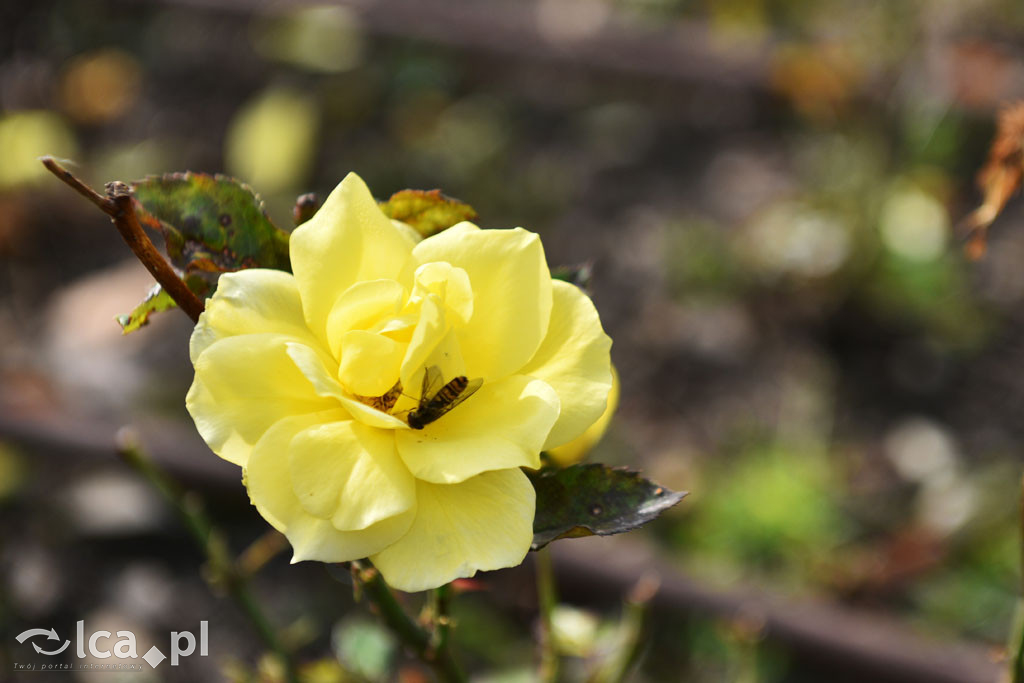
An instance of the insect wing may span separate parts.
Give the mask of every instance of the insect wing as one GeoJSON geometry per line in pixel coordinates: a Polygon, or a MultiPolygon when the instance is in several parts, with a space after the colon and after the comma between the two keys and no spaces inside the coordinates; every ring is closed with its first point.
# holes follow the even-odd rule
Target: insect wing
{"type": "Polygon", "coordinates": [[[476,392],[482,386],[483,378],[477,378],[469,381],[463,391],[449,401],[437,407],[433,420],[436,420],[460,404],[476,392]]]}
{"type": "Polygon", "coordinates": [[[430,400],[444,387],[443,376],[439,367],[434,365],[425,368],[419,401],[421,406],[426,402],[430,400]]]}

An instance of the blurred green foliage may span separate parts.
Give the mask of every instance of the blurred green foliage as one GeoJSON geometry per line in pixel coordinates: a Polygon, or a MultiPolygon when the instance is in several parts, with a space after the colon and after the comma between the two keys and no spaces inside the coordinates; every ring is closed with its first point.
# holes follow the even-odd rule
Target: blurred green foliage
{"type": "Polygon", "coordinates": [[[227,131],[225,142],[225,163],[229,173],[240,178],[267,194],[278,193],[286,190],[298,195],[306,183],[314,156],[318,125],[318,111],[313,101],[302,92],[291,89],[271,88],[244,105],[235,115],[227,131]]]}
{"type": "Polygon", "coordinates": [[[701,488],[706,493],[690,506],[675,532],[675,542],[696,570],[700,571],[701,557],[711,557],[719,562],[726,559],[754,575],[759,570],[769,570],[779,574],[806,578],[813,564],[822,560],[849,536],[850,523],[840,506],[842,494],[837,477],[822,454],[777,444],[769,447],[756,446],[729,459],[705,473],[701,488]]]}
{"type": "Polygon", "coordinates": [[[347,670],[367,681],[383,681],[388,680],[397,646],[394,636],[385,628],[377,622],[361,617],[352,617],[336,625],[332,635],[333,647],[337,658],[347,670]]]}
{"type": "Polygon", "coordinates": [[[12,498],[19,493],[25,483],[28,473],[24,459],[24,455],[12,446],[0,440],[0,503],[12,498]]]}
{"type": "Polygon", "coordinates": [[[49,175],[38,161],[44,150],[52,150],[53,156],[70,158],[76,156],[78,147],[73,132],[60,116],[52,111],[29,111],[9,112],[0,116],[0,149],[4,149],[4,159],[0,167],[0,190],[11,188],[32,181],[37,181],[49,175]]]}

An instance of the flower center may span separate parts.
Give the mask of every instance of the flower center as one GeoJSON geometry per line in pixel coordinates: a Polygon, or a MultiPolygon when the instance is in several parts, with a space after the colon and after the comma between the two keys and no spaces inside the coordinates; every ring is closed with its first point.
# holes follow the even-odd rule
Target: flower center
{"type": "Polygon", "coordinates": [[[382,412],[390,414],[392,409],[400,396],[402,395],[402,387],[400,379],[389,391],[379,396],[364,396],[354,394],[354,398],[363,403],[382,412]]]}
{"type": "Polygon", "coordinates": [[[469,396],[476,389],[467,377],[457,333],[473,314],[473,296],[467,272],[444,262],[433,262],[419,266],[414,273],[411,290],[405,290],[398,282],[386,280],[358,283],[344,293],[335,305],[328,322],[328,333],[338,366],[338,379],[352,397],[373,408],[423,426],[432,422],[469,396]]]}

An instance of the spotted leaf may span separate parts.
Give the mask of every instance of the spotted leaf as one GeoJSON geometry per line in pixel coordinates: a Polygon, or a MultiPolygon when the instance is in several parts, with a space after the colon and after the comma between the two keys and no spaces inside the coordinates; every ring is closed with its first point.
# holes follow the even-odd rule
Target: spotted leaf
{"type": "Polygon", "coordinates": [[[584,464],[561,469],[543,470],[531,475],[537,498],[532,549],[536,550],[557,539],[622,533],[646,524],[677,503],[685,496],[687,492],[674,492],[644,478],[634,471],[597,464],[584,464]]]}
{"type": "Polygon", "coordinates": [[[406,189],[393,194],[388,201],[380,203],[381,210],[390,218],[399,220],[411,226],[424,237],[428,237],[463,221],[475,220],[479,215],[470,205],[442,194],[440,190],[427,191],[406,189]]]}

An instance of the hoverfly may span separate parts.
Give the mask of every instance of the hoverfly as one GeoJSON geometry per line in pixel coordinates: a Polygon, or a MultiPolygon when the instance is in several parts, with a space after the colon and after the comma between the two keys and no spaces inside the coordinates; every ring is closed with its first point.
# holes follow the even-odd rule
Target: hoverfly
{"type": "Polygon", "coordinates": [[[361,402],[382,412],[389,413],[399,398],[402,394],[402,385],[400,380],[387,392],[380,396],[369,396],[355,395],[355,398],[361,402]]]}
{"type": "Polygon", "coordinates": [[[407,422],[411,428],[419,430],[438,419],[468,398],[479,389],[483,382],[482,378],[469,380],[464,376],[457,376],[442,386],[443,376],[438,366],[430,366],[425,369],[421,393],[418,406],[408,413],[407,422]]]}

